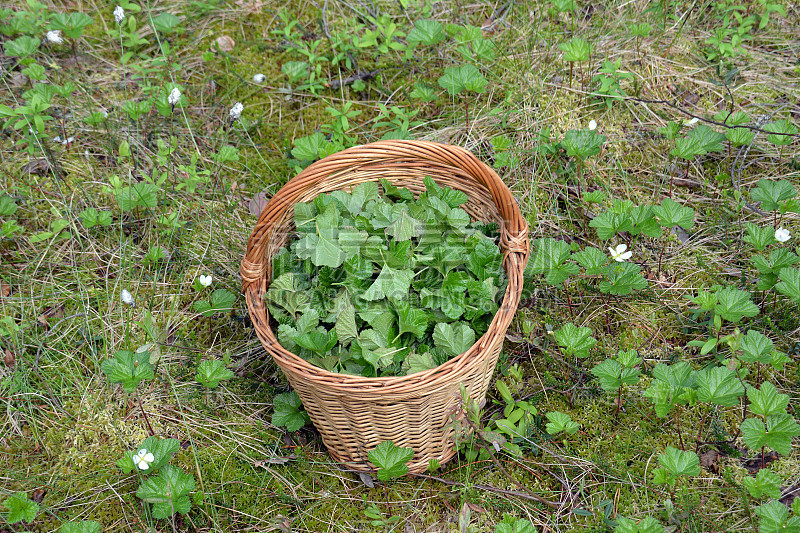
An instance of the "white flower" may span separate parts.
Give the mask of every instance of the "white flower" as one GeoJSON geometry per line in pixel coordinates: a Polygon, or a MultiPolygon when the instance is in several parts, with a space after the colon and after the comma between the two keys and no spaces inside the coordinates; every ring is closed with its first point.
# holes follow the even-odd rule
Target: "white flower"
{"type": "Polygon", "coordinates": [[[206,287],[210,286],[213,280],[212,275],[208,274],[210,275],[200,275],[198,279],[199,279],[200,284],[204,287],[206,287]]]}
{"type": "Polygon", "coordinates": [[[623,243],[616,246],[616,248],[608,247],[611,256],[614,260],[618,262],[622,262],[632,257],[632,251],[627,251],[627,245],[623,243]]]}
{"type": "Polygon", "coordinates": [[[120,294],[120,298],[122,302],[130,306],[134,307],[135,303],[134,299],[132,295],[127,289],[123,289],[120,294]]]}
{"type": "Polygon", "coordinates": [[[687,127],[688,126],[692,126],[699,122],[699,118],[695,117],[685,123],[687,127]]]}
{"type": "Polygon", "coordinates": [[[125,15],[124,11],[122,7],[118,5],[114,10],[113,13],[115,19],[119,26],[124,21],[125,15]]]}
{"type": "Polygon", "coordinates": [[[51,30],[46,33],[46,40],[51,43],[56,44],[63,44],[63,39],[61,35],[61,30],[51,30]]]}
{"type": "Polygon", "coordinates": [[[774,236],[777,241],[782,243],[788,241],[791,237],[790,231],[782,227],[776,230],[774,236]]]}
{"type": "Polygon", "coordinates": [[[590,121],[588,126],[589,130],[595,130],[597,127],[597,123],[594,119],[590,120],[590,121]]]}
{"type": "Polygon", "coordinates": [[[155,460],[154,455],[143,448],[138,451],[133,457],[133,461],[136,466],[141,470],[145,470],[149,469],[150,464],[155,460]]]}
{"type": "Polygon", "coordinates": [[[258,83],[258,84],[262,83],[266,80],[266,76],[264,74],[258,73],[260,74],[255,74],[252,79],[254,83],[258,83]]]}
{"type": "Polygon", "coordinates": [[[181,98],[181,91],[176,87],[174,87],[169,94],[167,99],[169,104],[173,107],[179,103],[181,98]]]}
{"type": "Polygon", "coordinates": [[[229,114],[231,121],[235,121],[240,118],[241,114],[243,110],[243,104],[237,101],[230,110],[229,114]]]}

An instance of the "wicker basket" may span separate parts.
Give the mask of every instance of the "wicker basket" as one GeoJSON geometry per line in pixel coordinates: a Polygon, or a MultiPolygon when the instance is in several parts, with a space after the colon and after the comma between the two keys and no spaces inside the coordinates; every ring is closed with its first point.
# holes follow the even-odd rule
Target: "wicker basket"
{"type": "Polygon", "coordinates": [[[432,458],[443,464],[453,457],[455,433],[451,415],[460,401],[459,384],[464,383],[471,397],[480,401],[484,398],[508,327],[519,303],[523,273],[528,256],[528,228],[510,191],[493,170],[463,148],[424,141],[381,141],[344,150],[312,164],[280,189],[264,208],[250,238],[240,271],[249,312],[261,342],[277,363],[300,398],[333,458],[355,471],[373,471],[366,455],[382,441],[391,440],[397,445],[412,448],[416,454],[408,465],[411,472],[423,472],[432,458]],[[384,178],[418,195],[425,190],[422,179],[430,175],[438,184],[463,191],[470,198],[463,207],[473,219],[497,222],[501,229],[500,244],[508,277],[508,285],[500,308],[486,332],[469,350],[436,368],[406,376],[374,378],[332,373],[314,366],[281,346],[272,330],[263,297],[268,287],[271,274],[271,258],[287,241],[293,228],[293,207],[295,203],[309,201],[319,194],[341,189],[347,190],[360,183],[384,178]]]}

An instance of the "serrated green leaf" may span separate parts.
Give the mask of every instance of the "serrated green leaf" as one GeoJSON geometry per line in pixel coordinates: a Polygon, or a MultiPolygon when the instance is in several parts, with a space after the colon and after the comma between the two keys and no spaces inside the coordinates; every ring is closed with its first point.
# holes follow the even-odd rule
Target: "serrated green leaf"
{"type": "Polygon", "coordinates": [[[428,46],[437,44],[446,38],[443,25],[436,20],[423,19],[414,22],[414,27],[409,32],[406,39],[409,43],[421,43],[428,46]]]}
{"type": "Polygon", "coordinates": [[[606,277],[599,283],[600,292],[618,295],[627,295],[634,291],[643,290],[647,285],[647,281],[641,274],[641,267],[637,264],[626,262],[615,262],[603,268],[602,272],[606,277]]]}
{"type": "Polygon", "coordinates": [[[777,242],[774,236],[775,230],[772,226],[760,227],[753,223],[749,222],[745,223],[746,234],[743,238],[743,241],[752,244],[756,250],[761,251],[765,249],[768,246],[777,242]]]}
{"type": "Polygon", "coordinates": [[[546,425],[546,430],[548,434],[553,435],[563,431],[569,434],[573,434],[577,432],[580,425],[573,421],[568,414],[560,412],[546,412],[546,417],[549,421],[546,425]]]}
{"type": "Polygon", "coordinates": [[[438,366],[434,361],[430,352],[426,352],[421,354],[419,353],[411,352],[406,358],[403,364],[407,376],[408,375],[418,372],[429,370],[438,366]]]}
{"type": "Polygon", "coordinates": [[[439,85],[448,91],[451,96],[455,96],[464,91],[479,93],[484,92],[487,81],[478,69],[472,64],[465,65],[446,67],[443,75],[438,80],[439,85]]]}
{"type": "Polygon", "coordinates": [[[596,131],[587,129],[579,130],[568,130],[565,134],[564,138],[561,143],[562,146],[570,157],[574,157],[583,160],[595,155],[599,154],[606,139],[606,137],[597,133],[596,131]]]}
{"type": "Polygon", "coordinates": [[[775,290],[781,294],[789,297],[793,301],[800,304],[800,269],[792,268],[781,268],[779,272],[780,281],[775,284],[775,290]]]}
{"type": "Polygon", "coordinates": [[[14,524],[24,521],[28,523],[33,522],[39,510],[39,505],[35,502],[31,501],[25,493],[18,492],[11,495],[3,501],[3,505],[9,510],[6,518],[9,524],[14,524]]]}
{"type": "Polygon", "coordinates": [[[754,202],[761,202],[761,208],[766,211],[772,211],[777,210],[782,202],[792,199],[798,194],[795,188],[789,181],[783,179],[775,181],[767,179],[760,179],[757,184],[756,188],[751,190],[751,197],[754,202]]]}
{"type": "Polygon", "coordinates": [[[700,474],[699,462],[699,458],[694,451],[682,451],[670,446],[666,448],[665,452],[659,456],[658,461],[663,466],[672,474],[676,476],[696,476],[700,474]]]}
{"type": "Polygon", "coordinates": [[[772,500],[767,503],[760,506],[755,509],[755,514],[760,517],[758,529],[759,533],[800,533],[800,517],[796,516],[789,518],[789,510],[784,504],[777,500],[772,500]]]}
{"type": "Polygon", "coordinates": [[[747,388],[747,396],[750,403],[750,411],[755,414],[759,414],[765,416],[782,414],[786,414],[789,401],[789,395],[778,393],[776,388],[771,382],[766,382],[762,384],[760,390],[753,387],[747,388]]]}
{"type": "Polygon", "coordinates": [[[697,126],[689,132],[688,136],[696,141],[701,148],[703,154],[705,153],[722,151],[723,147],[722,143],[726,138],[724,134],[717,132],[705,124],[702,124],[697,126]]]}
{"type": "Polygon", "coordinates": [[[398,325],[399,329],[398,336],[404,333],[410,333],[419,338],[423,337],[427,330],[431,317],[430,313],[420,308],[413,306],[408,300],[402,299],[392,299],[391,302],[398,316],[398,325]]]}
{"type": "Polygon", "coordinates": [[[102,362],[101,367],[102,371],[108,376],[109,382],[121,384],[126,392],[130,393],[134,391],[138,385],[143,380],[148,380],[154,377],[153,366],[149,363],[150,353],[146,351],[140,353],[136,353],[129,351],[117,351],[112,359],[107,359],[102,362]]]}
{"type": "Polygon", "coordinates": [[[614,529],[615,533],[664,533],[665,529],[655,518],[647,517],[638,522],[625,517],[617,517],[618,526],[614,529]]]}
{"type": "Polygon", "coordinates": [[[195,311],[206,317],[210,317],[217,312],[230,311],[236,299],[236,295],[225,289],[216,289],[211,295],[210,300],[203,300],[195,302],[193,306],[195,311]]]}
{"type": "Polygon", "coordinates": [[[146,502],[153,504],[153,517],[158,519],[170,517],[176,513],[187,514],[192,506],[188,496],[195,487],[195,482],[193,476],[184,472],[180,468],[167,464],[159,472],[157,477],[151,477],[144,480],[136,492],[137,497],[146,502]]]}
{"type": "Polygon", "coordinates": [[[725,406],[731,406],[738,405],[739,399],[745,392],[744,387],[734,371],[726,366],[707,368],[698,372],[696,377],[698,400],[702,402],[710,402],[714,404],[725,406]]]}
{"type": "Polygon", "coordinates": [[[3,194],[0,198],[0,217],[8,217],[13,216],[16,211],[18,207],[12,197],[3,194]]]}
{"type": "Polygon", "coordinates": [[[679,226],[687,230],[692,228],[694,224],[695,211],[690,208],[682,206],[671,199],[665,198],[661,204],[653,207],[653,211],[655,215],[659,220],[659,224],[663,227],[668,227],[679,226]]]}
{"type": "Polygon", "coordinates": [[[554,332],[555,339],[565,355],[583,358],[588,356],[591,349],[598,341],[591,336],[591,329],[587,327],[578,327],[571,323],[567,323],[561,328],[554,332]]]}
{"type": "Polygon", "coordinates": [[[781,495],[780,485],[782,481],[780,477],[767,468],[761,468],[758,472],[755,478],[747,477],[743,479],[743,484],[753,498],[760,498],[764,495],[768,495],[772,498],[779,499],[781,495]]]}
{"type": "Polygon", "coordinates": [[[449,357],[453,357],[465,352],[475,343],[475,332],[466,324],[462,322],[455,323],[439,323],[434,327],[433,336],[433,340],[436,347],[441,350],[449,357]]]}
{"type": "Polygon", "coordinates": [[[604,266],[608,264],[608,256],[599,249],[591,247],[587,247],[582,251],[572,254],[572,258],[581,266],[585,269],[586,275],[594,275],[599,274],[604,266]]]}
{"type": "Polygon", "coordinates": [[[297,431],[311,421],[308,415],[302,408],[302,402],[299,396],[294,390],[290,392],[276,395],[273,400],[273,406],[274,410],[271,421],[272,425],[278,427],[286,427],[289,432],[297,431]]]}
{"type": "Polygon", "coordinates": [[[402,298],[407,296],[410,285],[414,275],[413,270],[395,270],[386,265],[381,270],[379,275],[373,283],[361,297],[370,301],[386,298],[402,298]]]}
{"type": "Polygon", "coordinates": [[[412,459],[414,455],[413,449],[396,446],[392,440],[382,442],[374,449],[368,453],[368,458],[372,464],[378,467],[378,478],[383,481],[388,481],[405,475],[408,471],[406,463],[412,459]]]}
{"type": "Polygon", "coordinates": [[[575,264],[566,262],[570,257],[570,246],[565,242],[550,238],[537,239],[533,242],[534,250],[529,261],[528,267],[533,274],[544,274],[546,283],[550,285],[560,285],[571,275],[577,274],[579,270],[575,264]]]}
{"type": "Polygon", "coordinates": [[[791,453],[793,437],[800,435],[800,427],[789,414],[781,414],[769,415],[766,420],[766,427],[761,420],[753,418],[746,419],[741,425],[741,429],[744,442],[751,450],[760,451],[762,447],[768,447],[783,455],[787,455],[791,453]]]}
{"type": "Polygon", "coordinates": [[[101,533],[101,527],[99,523],[95,521],[81,521],[79,522],[68,522],[63,524],[59,530],[60,533],[101,533]]]}
{"type": "Polygon", "coordinates": [[[235,374],[226,368],[223,362],[216,359],[203,361],[199,364],[195,378],[197,382],[210,388],[216,388],[220,382],[233,378],[235,374]]]}
{"type": "Polygon", "coordinates": [[[717,304],[714,309],[716,313],[724,319],[733,322],[738,322],[744,317],[751,317],[756,316],[759,312],[759,308],[750,300],[751,296],[749,292],[744,291],[728,287],[717,292],[717,304]]]}
{"type": "Polygon", "coordinates": [[[754,330],[748,330],[747,334],[742,337],[740,346],[743,352],[739,355],[739,359],[746,362],[758,362],[764,364],[768,364],[771,359],[771,354],[774,349],[774,345],[772,341],[764,335],[754,330]]]}

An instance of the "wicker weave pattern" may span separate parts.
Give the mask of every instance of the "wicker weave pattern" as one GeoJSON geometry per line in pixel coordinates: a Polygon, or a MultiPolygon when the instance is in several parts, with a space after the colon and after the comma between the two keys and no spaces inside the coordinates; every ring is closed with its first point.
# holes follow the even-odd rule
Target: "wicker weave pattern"
{"type": "Polygon", "coordinates": [[[264,208],[250,238],[240,270],[249,311],[259,338],[297,392],[333,458],[355,470],[370,471],[366,453],[383,441],[392,439],[397,445],[415,449],[415,455],[409,466],[412,472],[425,471],[431,458],[443,464],[454,455],[454,431],[450,416],[460,401],[459,384],[464,383],[471,397],[481,401],[485,396],[507,328],[517,308],[522,287],[522,275],[528,256],[528,228],[511,193],[494,171],[462,148],[423,141],[381,141],[348,149],[312,164],[281,188],[264,208]],[[501,228],[500,244],[509,281],[502,305],[485,334],[467,351],[437,368],[407,376],[371,378],[332,373],[314,366],[282,347],[270,327],[263,296],[268,287],[271,270],[271,258],[287,241],[291,233],[294,203],[310,200],[319,194],[340,189],[348,190],[360,183],[385,178],[397,186],[409,188],[416,196],[425,190],[422,179],[429,175],[439,184],[463,191],[470,197],[464,208],[473,219],[497,222],[501,228]]]}

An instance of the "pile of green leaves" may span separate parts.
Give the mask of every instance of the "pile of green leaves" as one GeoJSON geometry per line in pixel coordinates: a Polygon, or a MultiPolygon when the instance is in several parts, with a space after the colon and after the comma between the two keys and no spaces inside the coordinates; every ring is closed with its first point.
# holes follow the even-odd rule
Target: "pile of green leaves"
{"type": "Polygon", "coordinates": [[[493,238],[496,226],[472,223],[468,214],[460,206],[467,201],[466,193],[438,186],[431,177],[424,178],[426,190],[416,201],[411,192],[381,179],[382,197],[377,182],[362,183],[349,192],[336,191],[294,206],[295,238],[273,257],[273,280],[265,298],[272,317],[278,322],[277,335],[281,344],[304,359],[329,371],[369,377],[403,375],[433,368],[468,349],[489,327],[507,282],[500,251],[493,238]]]}

